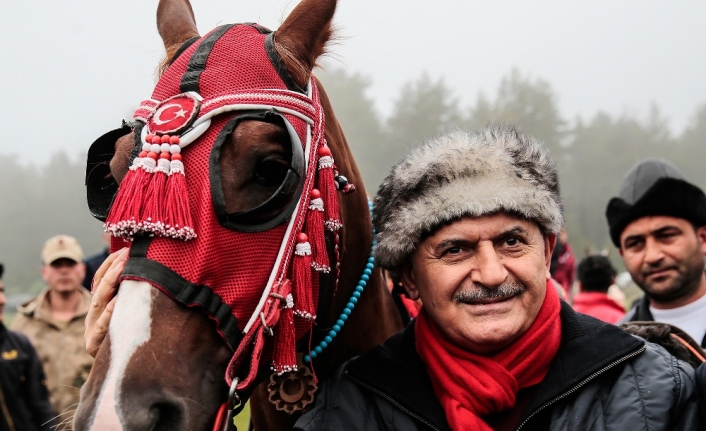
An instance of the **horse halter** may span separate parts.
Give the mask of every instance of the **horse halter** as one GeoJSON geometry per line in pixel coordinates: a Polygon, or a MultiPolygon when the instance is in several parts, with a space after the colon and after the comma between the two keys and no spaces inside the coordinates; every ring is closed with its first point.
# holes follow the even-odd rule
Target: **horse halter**
{"type": "Polygon", "coordinates": [[[295,342],[312,328],[318,301],[319,273],[330,271],[324,232],[336,232],[341,226],[332,154],[325,143],[323,109],[313,79],[304,90],[296,85],[276,52],[273,33],[253,23],[220,26],[198,40],[189,40],[158,81],[151,98],[142,102],[134,115],[134,146],[130,169],[119,188],[107,174],[108,144],[131,130],[128,125],[100,137],[90,149],[86,180],[89,207],[96,218],[105,220],[108,232],[131,243],[131,253],[121,279],[145,280],[179,302],[204,309],[216,323],[217,329],[234,352],[225,377],[229,386],[238,373],[237,391],[245,391],[253,385],[264,351],[272,352],[272,368],[277,374],[297,369],[295,342]],[[287,132],[291,146],[291,164],[275,192],[256,206],[234,214],[226,212],[219,165],[222,145],[239,124],[247,119],[277,124],[287,132]],[[282,208],[273,217],[263,218],[274,209],[282,208]],[[240,365],[250,363],[250,367],[244,373],[240,365]]]}

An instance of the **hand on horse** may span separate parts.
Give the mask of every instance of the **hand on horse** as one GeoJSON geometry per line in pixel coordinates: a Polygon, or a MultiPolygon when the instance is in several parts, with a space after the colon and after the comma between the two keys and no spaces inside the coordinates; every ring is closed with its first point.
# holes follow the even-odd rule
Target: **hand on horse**
{"type": "Polygon", "coordinates": [[[86,350],[91,356],[95,357],[101,344],[107,333],[111,316],[114,308],[116,294],[119,283],[119,277],[123,270],[128,256],[128,249],[124,248],[111,254],[103,263],[97,271],[92,282],[93,290],[91,304],[86,319],[86,328],[85,332],[86,350]]]}

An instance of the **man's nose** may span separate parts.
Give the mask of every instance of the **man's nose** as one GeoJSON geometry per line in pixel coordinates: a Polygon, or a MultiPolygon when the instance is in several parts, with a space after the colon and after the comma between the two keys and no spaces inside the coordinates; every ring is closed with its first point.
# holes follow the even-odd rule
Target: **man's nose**
{"type": "Polygon", "coordinates": [[[647,238],[645,245],[645,256],[644,260],[646,264],[652,265],[657,264],[665,257],[660,246],[657,241],[651,238],[647,238]]]}
{"type": "Polygon", "coordinates": [[[480,244],[474,257],[474,267],[471,272],[470,279],[474,282],[485,286],[491,289],[495,288],[502,284],[507,278],[508,272],[504,265],[502,260],[497,251],[492,243],[480,244]]]}

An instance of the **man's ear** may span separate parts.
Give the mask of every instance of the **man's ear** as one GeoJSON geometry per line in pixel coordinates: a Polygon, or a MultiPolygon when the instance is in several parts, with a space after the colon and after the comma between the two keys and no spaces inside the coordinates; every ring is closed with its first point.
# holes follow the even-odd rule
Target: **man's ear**
{"type": "Polygon", "coordinates": [[[413,267],[411,263],[405,265],[399,272],[402,284],[406,291],[410,299],[415,300],[419,299],[420,295],[416,283],[413,267]]]}
{"type": "Polygon", "coordinates": [[[41,270],[42,278],[44,282],[47,282],[47,273],[48,269],[47,265],[42,265],[41,270]]]}
{"type": "Polygon", "coordinates": [[[545,248],[544,253],[545,251],[545,260],[546,274],[547,280],[551,278],[550,270],[551,262],[552,255],[556,245],[557,241],[557,234],[549,234],[544,236],[545,248]]]}
{"type": "Polygon", "coordinates": [[[706,253],[706,226],[704,226],[697,228],[696,231],[697,236],[701,242],[702,251],[705,255],[706,253]]]}

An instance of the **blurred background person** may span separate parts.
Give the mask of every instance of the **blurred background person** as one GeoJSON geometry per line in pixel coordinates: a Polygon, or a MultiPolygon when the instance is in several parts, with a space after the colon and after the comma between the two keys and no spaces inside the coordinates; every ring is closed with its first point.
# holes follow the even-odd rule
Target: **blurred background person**
{"type": "Polygon", "coordinates": [[[86,258],[85,263],[85,274],[82,285],[90,291],[93,278],[98,269],[108,256],[109,252],[111,237],[108,232],[103,232],[102,237],[104,244],[103,250],[99,253],[86,258]]]}
{"type": "Polygon", "coordinates": [[[3,323],[4,311],[6,300],[3,281],[4,266],[0,262],[0,431],[49,431],[54,429],[55,425],[52,420],[56,416],[50,405],[45,376],[41,363],[35,350],[27,337],[16,332],[7,330],[3,323]]]}
{"type": "Polygon", "coordinates": [[[561,285],[564,291],[563,299],[568,301],[572,296],[572,287],[575,279],[576,269],[576,260],[571,246],[568,242],[568,232],[564,226],[557,238],[556,247],[552,255],[550,270],[553,279],[561,285]]]}
{"type": "Polygon", "coordinates": [[[576,311],[596,318],[605,322],[614,324],[625,315],[625,309],[607,295],[608,290],[614,283],[617,272],[607,258],[601,255],[592,255],[582,259],[577,268],[577,273],[579,292],[574,298],[573,307],[576,311]]]}
{"type": "Polygon", "coordinates": [[[94,360],[86,351],[84,338],[85,320],[91,298],[90,293],[82,287],[85,271],[82,249],[76,239],[70,236],[60,235],[47,240],[42,251],[42,276],[47,286],[38,296],[18,308],[18,312],[12,323],[12,329],[25,334],[37,350],[45,371],[52,407],[62,416],[74,410],[79,400],[79,390],[87,378],[94,360]]]}

